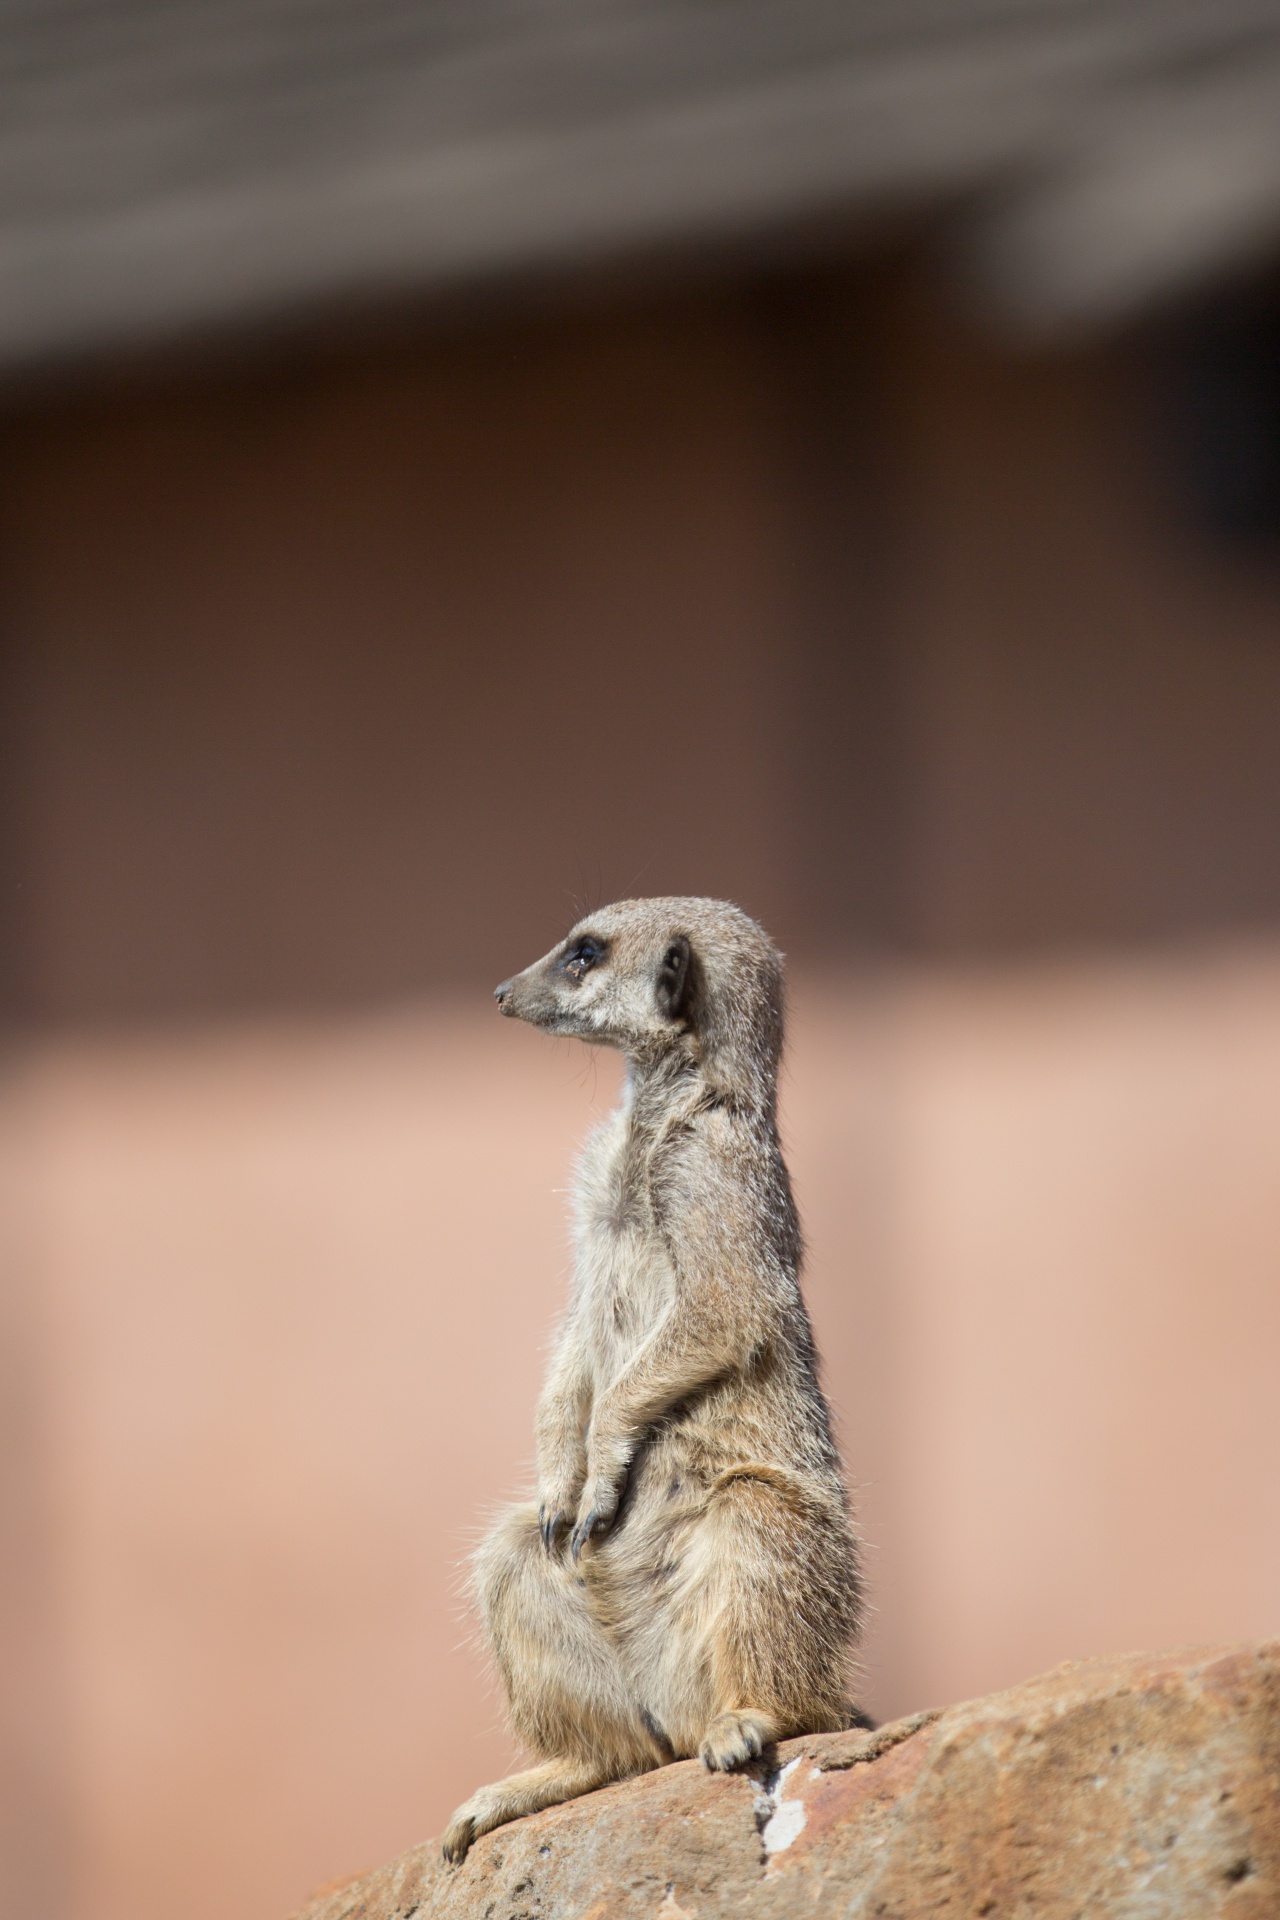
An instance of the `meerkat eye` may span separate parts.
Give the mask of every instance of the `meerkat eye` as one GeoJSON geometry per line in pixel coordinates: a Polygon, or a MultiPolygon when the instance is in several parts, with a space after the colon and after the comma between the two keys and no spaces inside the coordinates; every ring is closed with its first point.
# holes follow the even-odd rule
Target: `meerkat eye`
{"type": "Polygon", "coordinates": [[[603,955],[603,948],[594,940],[586,936],[575,944],[564,961],[564,971],[576,981],[598,964],[603,955]]]}

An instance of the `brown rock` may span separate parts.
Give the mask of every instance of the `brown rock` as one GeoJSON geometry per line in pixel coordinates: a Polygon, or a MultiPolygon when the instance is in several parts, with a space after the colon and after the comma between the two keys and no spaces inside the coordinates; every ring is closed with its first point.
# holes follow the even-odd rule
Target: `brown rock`
{"type": "Polygon", "coordinates": [[[1264,1645],[1099,1659],[1070,1664],[1012,1690],[866,1734],[822,1735],[787,1741],[754,1776],[711,1776],[696,1761],[675,1764],[502,1829],[478,1842],[462,1868],[445,1869],[434,1842],[306,1907],[303,1920],[689,1920],[783,1920],[783,1916],[846,1916],[847,1920],[1008,1919],[1070,1920],[1276,1920],[1280,1913],[1280,1641],[1264,1645]]]}

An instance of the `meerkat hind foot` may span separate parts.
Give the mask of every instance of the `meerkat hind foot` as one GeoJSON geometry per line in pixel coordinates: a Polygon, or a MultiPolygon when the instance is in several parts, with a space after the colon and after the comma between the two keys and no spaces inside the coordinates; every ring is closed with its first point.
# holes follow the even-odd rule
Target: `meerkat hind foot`
{"type": "Polygon", "coordinates": [[[775,1737],[776,1727],[772,1716],[752,1708],[724,1712],[711,1722],[700,1745],[699,1753],[704,1765],[711,1771],[726,1771],[740,1767],[759,1757],[764,1747],[775,1737]]]}
{"type": "Polygon", "coordinates": [[[450,1865],[459,1863],[465,1858],[476,1835],[473,1817],[464,1810],[459,1810],[446,1830],[441,1843],[441,1850],[444,1861],[450,1865]]]}
{"type": "Polygon", "coordinates": [[[447,1864],[457,1864],[464,1860],[472,1844],[485,1834],[509,1822],[582,1795],[623,1775],[626,1769],[588,1762],[562,1760],[549,1762],[481,1788],[457,1809],[441,1841],[441,1852],[447,1864]]]}

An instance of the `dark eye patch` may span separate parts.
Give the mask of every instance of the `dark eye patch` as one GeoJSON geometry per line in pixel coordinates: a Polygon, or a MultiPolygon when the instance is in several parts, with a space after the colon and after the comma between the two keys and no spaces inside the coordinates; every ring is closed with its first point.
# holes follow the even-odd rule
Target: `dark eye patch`
{"type": "Polygon", "coordinates": [[[566,954],[562,964],[565,972],[577,982],[603,959],[605,952],[603,944],[587,935],[576,941],[566,954]]]}

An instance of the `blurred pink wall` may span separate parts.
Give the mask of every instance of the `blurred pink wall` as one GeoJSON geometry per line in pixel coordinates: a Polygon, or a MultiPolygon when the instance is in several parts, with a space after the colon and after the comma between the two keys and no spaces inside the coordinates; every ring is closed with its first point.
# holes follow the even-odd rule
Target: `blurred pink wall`
{"type": "Polygon", "coordinates": [[[1019,357],[971,334],[907,262],[879,260],[820,276],[437,329],[408,344],[64,392],[15,411],[0,447],[0,539],[6,571],[0,812],[4,1053],[0,1060],[0,1515],[11,1543],[0,1594],[0,1918],[277,1920],[311,1888],[417,1841],[507,1756],[498,1705],[470,1643],[459,1581],[468,1541],[527,1472],[532,1404],[565,1273],[564,1191],[574,1152],[617,1068],[496,1022],[490,986],[561,933],[583,897],[694,889],[738,897],[793,955],[794,1017],[784,1122],[811,1245],[809,1292],[869,1547],[868,1703],[882,1714],[995,1686],[1077,1652],[1280,1631],[1280,1542],[1271,1471],[1280,1434],[1280,580],[1188,531],[1157,473],[1138,344],[1019,357]]]}

